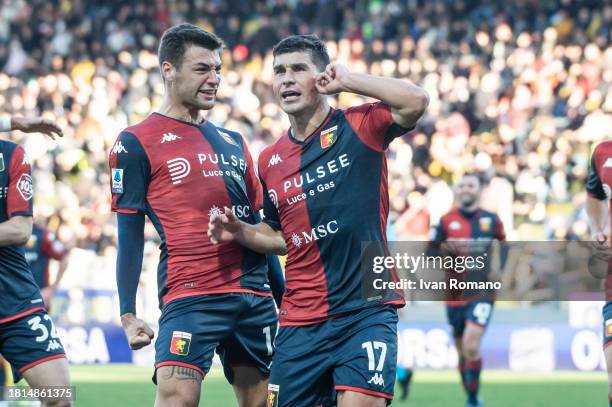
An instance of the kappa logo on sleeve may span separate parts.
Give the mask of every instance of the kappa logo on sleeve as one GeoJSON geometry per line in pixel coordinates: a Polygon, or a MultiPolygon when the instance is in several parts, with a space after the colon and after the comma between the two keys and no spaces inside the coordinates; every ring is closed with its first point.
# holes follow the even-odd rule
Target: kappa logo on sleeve
{"type": "Polygon", "coordinates": [[[267,407],[276,407],[278,406],[279,386],[280,385],[272,384],[268,384],[268,386],[267,407]]]}
{"type": "Polygon", "coordinates": [[[112,171],[112,193],[119,194],[123,194],[124,191],[123,186],[123,169],[119,169],[113,168],[112,171]]]}
{"type": "Polygon", "coordinates": [[[170,346],[170,352],[177,355],[182,356],[187,356],[189,353],[192,334],[190,333],[178,331],[173,331],[172,338],[170,346]]]}

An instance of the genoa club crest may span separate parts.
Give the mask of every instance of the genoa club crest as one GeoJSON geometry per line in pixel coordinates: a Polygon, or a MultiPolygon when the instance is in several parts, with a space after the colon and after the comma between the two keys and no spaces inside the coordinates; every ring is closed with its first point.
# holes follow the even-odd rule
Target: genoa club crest
{"type": "Polygon", "coordinates": [[[177,331],[173,331],[172,338],[170,346],[170,352],[177,355],[182,356],[187,356],[189,352],[190,345],[192,336],[192,334],[184,332],[177,331]]]}
{"type": "Polygon", "coordinates": [[[269,407],[277,407],[278,405],[279,385],[273,384],[268,384],[268,391],[267,402],[266,406],[269,407]]]}
{"type": "Polygon", "coordinates": [[[337,125],[325,130],[323,130],[320,134],[320,140],[321,148],[325,149],[329,147],[336,141],[337,137],[337,125]]]}

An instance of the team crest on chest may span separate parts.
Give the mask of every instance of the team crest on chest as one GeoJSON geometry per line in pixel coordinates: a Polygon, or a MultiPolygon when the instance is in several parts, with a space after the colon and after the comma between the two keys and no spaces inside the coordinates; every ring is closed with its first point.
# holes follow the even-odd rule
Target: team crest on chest
{"type": "Polygon", "coordinates": [[[484,217],[479,219],[479,225],[482,232],[487,232],[491,230],[491,226],[492,220],[490,217],[484,217]]]}
{"type": "Polygon", "coordinates": [[[230,144],[238,147],[238,145],[234,139],[228,134],[222,131],[218,130],[218,132],[225,141],[230,144]]]}
{"type": "Polygon", "coordinates": [[[333,145],[337,138],[337,130],[338,126],[337,125],[327,129],[321,131],[320,136],[320,140],[321,148],[326,149],[332,145],[333,145]]]}

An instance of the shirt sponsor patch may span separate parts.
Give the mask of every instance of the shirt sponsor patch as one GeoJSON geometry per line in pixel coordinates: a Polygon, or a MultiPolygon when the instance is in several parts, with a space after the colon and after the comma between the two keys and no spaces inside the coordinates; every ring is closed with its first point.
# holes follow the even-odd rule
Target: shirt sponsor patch
{"type": "Polygon", "coordinates": [[[33,184],[32,177],[28,174],[22,174],[17,182],[17,189],[24,200],[27,201],[31,200],[33,196],[33,184]]]}
{"type": "Polygon", "coordinates": [[[123,185],[123,169],[119,169],[113,168],[112,171],[112,193],[118,194],[122,194],[124,192],[123,185]]]}

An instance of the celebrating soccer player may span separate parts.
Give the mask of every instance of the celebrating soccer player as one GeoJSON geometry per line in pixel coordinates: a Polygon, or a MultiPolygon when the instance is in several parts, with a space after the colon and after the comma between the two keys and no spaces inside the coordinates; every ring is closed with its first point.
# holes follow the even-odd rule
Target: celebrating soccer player
{"type": "MultiPolygon", "coordinates": [[[[481,345],[481,340],[492,315],[493,305],[493,298],[489,299],[481,296],[477,296],[472,299],[463,299],[447,301],[447,316],[452,329],[459,358],[459,369],[464,389],[468,397],[466,407],[479,407],[483,405],[478,397],[480,374],[482,366],[481,345]]],[[[474,243],[480,251],[483,242],[495,240],[504,241],[505,235],[502,222],[497,215],[479,207],[479,201],[482,188],[481,180],[477,174],[467,173],[462,176],[456,186],[456,190],[459,206],[442,217],[432,233],[432,243],[437,244],[448,241],[466,241],[465,245],[460,245],[457,251],[462,251],[474,243]]],[[[470,293],[460,292],[462,297],[470,293]]],[[[470,272],[459,275],[464,276],[470,272]]]]}
{"type": "Polygon", "coordinates": [[[405,80],[352,73],[344,66],[331,63],[325,46],[315,35],[296,35],[284,39],[273,48],[273,91],[282,109],[288,114],[292,128],[260,154],[259,173],[264,185],[264,222],[254,225],[241,222],[227,209],[223,215],[211,217],[209,232],[214,241],[236,241],[251,249],[265,253],[288,253],[285,272],[287,289],[280,310],[280,326],[268,391],[268,403],[272,406],[311,406],[331,401],[330,396],[335,388],[339,407],[384,406],[393,397],[397,352],[397,307],[405,304],[402,295],[394,292],[387,298],[366,298],[361,294],[361,241],[386,241],[385,231],[388,212],[387,172],[385,151],[393,139],[413,129],[426,108],[429,98],[422,89],[405,80]],[[340,92],[350,92],[380,100],[343,110],[330,108],[326,96],[340,92]]]}
{"type": "Polygon", "coordinates": [[[201,382],[210,368],[215,348],[220,355],[227,379],[233,386],[240,406],[262,406],[265,402],[267,380],[277,326],[277,314],[268,283],[266,257],[234,243],[213,246],[209,240],[206,229],[210,214],[221,213],[221,208],[231,207],[237,217],[248,223],[255,223],[262,200],[262,192],[247,146],[239,134],[200,120],[199,111],[213,108],[220,80],[222,41],[215,35],[190,24],[180,24],[164,32],[159,48],[159,60],[165,87],[165,97],[159,113],[153,113],[142,122],[121,132],[110,154],[112,209],[117,212],[119,241],[117,276],[122,322],[131,349],[139,349],[151,343],[154,333],[148,325],[136,316],[135,297],[142,265],[145,215],[150,219],[162,240],[158,277],[159,300],[162,313],[155,347],[156,353],[154,380],[157,384],[157,406],[195,406],[199,403],[201,382]]]}
{"type": "MultiPolygon", "coordinates": [[[[605,231],[610,215],[609,202],[612,197],[611,189],[612,181],[612,174],[610,160],[612,153],[612,141],[606,141],[597,145],[593,153],[587,183],[587,195],[586,208],[592,231],[592,239],[597,246],[595,250],[609,259],[611,255],[609,238],[605,231]]],[[[603,309],[603,344],[608,374],[608,392],[609,406],[612,407],[612,347],[608,346],[612,343],[612,269],[609,263],[607,276],[605,282],[606,303],[603,309]]]]}
{"type": "MultiPolygon", "coordinates": [[[[32,235],[32,212],[33,188],[29,162],[23,148],[11,142],[0,140],[0,293],[0,352],[12,366],[13,377],[18,380],[22,375],[31,387],[55,386],[70,387],[68,364],[64,350],[53,323],[44,306],[43,298],[25,259],[23,246],[32,235]]],[[[71,401],[50,401],[44,400],[43,406],[69,406],[71,401]]],[[[7,125],[5,121],[0,124],[2,130],[8,130],[17,126],[7,125]]],[[[25,131],[42,131],[41,127],[34,130],[26,125],[25,131]]],[[[30,122],[41,120],[34,118],[30,122]]]]}

